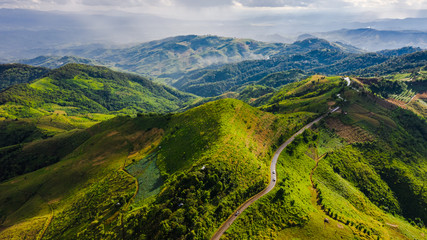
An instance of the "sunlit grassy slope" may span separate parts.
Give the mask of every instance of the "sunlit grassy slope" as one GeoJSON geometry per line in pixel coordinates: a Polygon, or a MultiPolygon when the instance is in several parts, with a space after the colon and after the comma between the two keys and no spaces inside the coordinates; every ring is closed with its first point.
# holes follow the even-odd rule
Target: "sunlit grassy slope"
{"type": "Polygon", "coordinates": [[[70,115],[76,115],[90,113],[113,113],[122,112],[126,113],[145,112],[167,112],[174,111],[185,105],[189,101],[195,98],[194,97],[163,85],[157,84],[140,76],[115,72],[106,68],[75,64],[68,64],[68,65],[52,71],[46,77],[36,80],[30,84],[16,85],[0,94],[1,112],[3,117],[13,118],[30,117],[40,117],[54,113],[70,115]]]}
{"type": "Polygon", "coordinates": [[[60,146],[56,149],[57,153],[41,157],[32,157],[25,153],[20,144],[50,137],[61,133],[65,134],[69,131],[77,129],[85,129],[99,122],[110,119],[116,115],[144,113],[151,112],[161,113],[177,111],[193,101],[196,97],[163,85],[157,84],[140,76],[115,72],[106,68],[75,64],[71,64],[51,71],[44,77],[28,83],[15,85],[0,93],[0,147],[8,147],[0,150],[0,162],[5,166],[1,170],[1,180],[31,171],[55,162],[61,158],[64,152],[60,146]],[[30,164],[28,159],[32,159],[30,164]]]}
{"type": "MultiPolygon", "coordinates": [[[[78,131],[68,136],[59,136],[37,142],[40,147],[48,147],[64,138],[76,143],[76,147],[67,150],[57,163],[41,169],[9,180],[0,184],[0,208],[3,230],[0,234],[2,239],[18,238],[24,233],[41,234],[44,225],[48,225],[44,234],[44,239],[80,239],[95,238],[116,239],[123,235],[128,239],[135,239],[144,235],[154,239],[177,238],[207,238],[235,208],[247,198],[264,187],[267,182],[270,156],[277,143],[301,127],[314,114],[306,113],[296,113],[278,116],[260,111],[240,101],[228,99],[209,103],[182,113],[173,115],[141,116],[135,118],[117,117],[87,129],[78,131]],[[160,180],[153,183],[144,181],[144,177],[154,173],[160,180]],[[119,169],[128,169],[129,174],[119,169]]],[[[23,149],[30,149],[34,143],[29,143],[23,149]]],[[[36,157],[46,153],[33,152],[36,157]]]]}
{"type": "MultiPolygon", "coordinates": [[[[224,239],[382,239],[425,239],[427,232],[424,223],[426,222],[427,196],[424,188],[427,182],[426,122],[410,112],[400,109],[389,103],[361,90],[356,91],[350,88],[345,88],[340,93],[345,101],[337,100],[343,110],[331,115],[312,130],[307,131],[285,150],[279,159],[278,172],[278,187],[265,197],[245,211],[226,234],[224,239]]],[[[292,99],[292,95],[300,90],[296,87],[283,90],[282,99],[292,99]]]]}
{"type": "Polygon", "coordinates": [[[337,99],[336,94],[340,92],[344,86],[344,82],[341,77],[328,77],[320,75],[314,75],[305,80],[288,84],[272,95],[265,98],[261,98],[256,101],[255,105],[260,106],[264,110],[274,112],[292,112],[305,111],[317,113],[325,113],[331,104],[327,103],[337,99]]]}

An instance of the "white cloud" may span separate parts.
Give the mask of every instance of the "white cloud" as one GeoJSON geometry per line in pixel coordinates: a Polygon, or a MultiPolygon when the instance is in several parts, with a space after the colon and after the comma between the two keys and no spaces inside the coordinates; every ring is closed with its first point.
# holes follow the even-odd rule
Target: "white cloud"
{"type": "Polygon", "coordinates": [[[105,11],[114,12],[119,11],[135,13],[147,13],[159,16],[184,20],[235,20],[255,16],[282,15],[308,14],[310,12],[327,12],[328,14],[348,12],[365,16],[375,16],[379,18],[408,17],[412,17],[427,9],[427,0],[189,0],[75,0],[0,0],[0,8],[21,8],[45,10],[55,10],[79,12],[84,11],[88,12],[105,11]]]}

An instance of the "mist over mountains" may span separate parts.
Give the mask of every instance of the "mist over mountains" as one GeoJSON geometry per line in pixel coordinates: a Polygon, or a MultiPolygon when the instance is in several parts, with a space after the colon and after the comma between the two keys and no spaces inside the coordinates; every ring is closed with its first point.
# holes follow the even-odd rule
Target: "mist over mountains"
{"type": "Polygon", "coordinates": [[[179,19],[143,13],[137,14],[117,11],[113,12],[80,13],[76,12],[44,11],[21,9],[6,9],[2,8],[0,14],[0,62],[13,59],[33,58],[42,55],[51,55],[61,49],[85,45],[89,45],[95,48],[117,48],[124,44],[128,46],[140,43],[172,36],[194,34],[202,35],[209,34],[253,39],[270,42],[292,43],[297,40],[299,35],[306,34],[326,39],[333,42],[338,41],[369,51],[373,51],[411,46],[426,48],[426,18],[390,19],[386,20],[361,22],[350,17],[345,20],[333,23],[326,23],[325,17],[321,13],[311,14],[281,16],[277,15],[267,16],[255,16],[251,18],[204,20],[179,19]],[[298,21],[298,27],[294,23],[298,21]]]}
{"type": "Polygon", "coordinates": [[[308,34],[298,36],[300,40],[308,38],[317,37],[326,39],[330,41],[339,41],[353,45],[368,51],[377,51],[385,49],[394,49],[406,46],[414,46],[426,49],[427,47],[427,32],[410,30],[392,31],[394,30],[378,30],[370,28],[361,28],[357,29],[344,29],[328,32],[308,34]]]}

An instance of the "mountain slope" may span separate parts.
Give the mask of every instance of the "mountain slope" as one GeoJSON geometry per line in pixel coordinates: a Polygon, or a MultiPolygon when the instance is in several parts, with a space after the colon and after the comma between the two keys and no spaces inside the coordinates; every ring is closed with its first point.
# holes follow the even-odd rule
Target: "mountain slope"
{"type": "Polygon", "coordinates": [[[0,64],[0,90],[4,89],[15,84],[26,83],[30,82],[41,77],[49,72],[49,70],[45,68],[41,67],[36,67],[20,64],[0,64]]]}
{"type": "Polygon", "coordinates": [[[108,49],[104,48],[84,50],[71,50],[64,49],[59,52],[63,55],[73,55],[96,60],[108,66],[131,72],[163,78],[175,78],[183,74],[184,72],[213,65],[235,62],[252,59],[262,59],[277,53],[286,45],[284,44],[265,43],[247,39],[228,38],[213,36],[206,36],[189,35],[168,38],[160,40],[147,42],[130,47],[115,49],[108,49]]]}
{"type": "Polygon", "coordinates": [[[398,109],[363,89],[353,80],[349,88],[341,77],[328,77],[316,75],[302,81],[286,85],[263,102],[258,102],[259,106],[276,114],[261,111],[237,100],[227,99],[208,103],[182,113],[162,115],[140,115],[134,118],[120,116],[77,132],[23,145],[23,149],[38,159],[59,155],[53,151],[37,151],[65,141],[73,143],[54,164],[0,183],[0,209],[2,213],[2,228],[0,238],[6,239],[26,234],[33,236],[43,233],[44,239],[88,239],[92,238],[113,239],[121,238],[130,239],[146,238],[155,239],[207,239],[239,205],[264,188],[270,176],[269,169],[270,157],[277,146],[302,127],[304,123],[338,105],[344,110],[329,116],[319,126],[305,132],[283,151],[277,170],[277,187],[241,214],[225,235],[225,239],[246,239],[269,238],[286,239],[290,236],[305,239],[338,236],[344,239],[406,239],[423,238],[427,232],[424,226],[427,199],[422,188],[426,180],[426,122],[405,110],[398,109]]]}
{"type": "Polygon", "coordinates": [[[420,51],[409,54],[404,55],[391,58],[386,61],[382,63],[378,64],[365,68],[351,71],[350,73],[361,76],[378,76],[402,72],[408,72],[417,68],[423,67],[427,65],[427,50],[423,50],[425,51],[420,51]]]}
{"type": "Polygon", "coordinates": [[[300,69],[308,73],[319,73],[331,75],[342,74],[372,75],[385,74],[406,70],[425,65],[424,60],[425,51],[415,48],[407,48],[385,51],[377,53],[349,53],[333,47],[331,44],[325,45],[326,41],[318,39],[308,39],[303,43],[295,43],[287,47],[290,48],[296,44],[306,46],[312,44],[321,48],[305,52],[288,55],[278,55],[269,59],[260,60],[244,61],[239,63],[229,64],[215,68],[211,68],[201,69],[189,72],[172,84],[174,86],[181,90],[193,93],[200,96],[209,97],[216,96],[229,91],[235,91],[241,87],[246,85],[255,84],[270,73],[300,69]]]}
{"type": "MultiPolygon", "coordinates": [[[[42,227],[36,224],[41,218],[43,223],[51,213],[54,217],[44,235],[44,239],[85,239],[93,237],[112,239],[119,237],[131,239],[148,236],[153,239],[178,238],[207,238],[238,204],[265,186],[267,181],[270,155],[281,135],[288,136],[312,116],[311,114],[295,114],[279,116],[262,112],[240,101],[228,99],[209,103],[180,114],[168,115],[130,117],[118,117],[69,136],[64,137],[77,145],[72,149],[58,163],[0,184],[1,193],[2,226],[7,228],[0,233],[0,237],[17,236],[31,230],[31,222],[35,232],[40,232],[42,227]],[[83,141],[70,139],[77,134],[88,136],[83,141]],[[135,177],[125,173],[119,168],[124,169],[135,177]],[[138,191],[134,181],[138,182],[138,191]],[[49,213],[49,206],[54,211],[49,213]],[[128,229],[123,233],[122,228],[128,229]]],[[[59,141],[59,135],[51,139],[39,142],[38,146],[51,146],[52,142],[59,141]]],[[[39,148],[26,148],[37,156],[42,153],[33,151],[39,148]]]]}
{"type": "Polygon", "coordinates": [[[186,102],[191,101],[194,97],[166,86],[157,84],[139,76],[115,72],[106,68],[74,64],[70,64],[52,71],[45,77],[34,81],[30,84],[16,85],[1,93],[0,94],[0,102],[3,112],[2,116],[11,118],[18,117],[31,117],[42,116],[51,114],[55,111],[64,111],[66,114],[73,115],[85,113],[142,112],[166,112],[175,111],[186,104],[186,102]],[[16,108],[16,112],[12,111],[16,108]]]}
{"type": "Polygon", "coordinates": [[[297,69],[308,71],[314,70],[322,66],[328,66],[340,60],[348,58],[354,55],[338,50],[324,48],[310,51],[305,53],[273,57],[267,60],[262,60],[246,61],[235,64],[228,64],[216,69],[202,69],[191,72],[185,75],[172,85],[179,89],[202,96],[212,96],[219,95],[225,92],[233,90],[247,84],[253,84],[272,73],[297,69]]]}
{"type": "MultiPolygon", "coordinates": [[[[423,188],[426,183],[427,165],[426,144],[427,122],[412,113],[398,108],[361,89],[356,83],[352,81],[353,87],[341,87],[337,89],[341,97],[334,95],[325,98],[328,104],[334,102],[341,106],[341,110],[331,115],[317,126],[303,134],[287,147],[278,162],[277,183],[278,187],[270,194],[247,209],[227,232],[223,239],[261,239],[265,238],[284,239],[294,238],[305,239],[327,239],[333,236],[338,236],[342,239],[423,239],[427,233],[425,226],[426,218],[427,195],[423,188]]],[[[272,99],[292,110],[301,99],[308,98],[300,93],[311,93],[307,89],[313,79],[309,79],[306,83],[294,83],[286,86],[272,99]]],[[[312,85],[312,89],[319,90],[324,87],[312,85]]],[[[312,98],[312,104],[317,103],[320,99],[312,98]]],[[[287,111],[282,107],[281,111],[287,111]]]]}
{"type": "Polygon", "coordinates": [[[378,30],[370,28],[362,28],[358,29],[344,29],[335,31],[320,33],[314,33],[315,36],[331,41],[338,41],[350,44],[359,48],[365,49],[369,51],[377,51],[385,49],[391,49],[400,48],[408,46],[420,47],[425,49],[427,46],[427,33],[418,31],[400,31],[382,30],[378,30]]]}
{"type": "MultiPolygon", "coordinates": [[[[75,129],[84,129],[102,121],[109,119],[117,115],[129,114],[134,115],[142,113],[155,112],[160,113],[177,111],[191,104],[197,98],[192,95],[181,92],[170,87],[158,84],[139,76],[115,72],[104,67],[99,67],[75,64],[71,64],[51,71],[46,75],[29,83],[14,85],[0,93],[0,147],[6,147],[11,146],[12,148],[4,153],[2,158],[14,159],[20,150],[19,144],[50,137],[59,133],[63,133],[75,129]]],[[[18,166],[16,172],[23,172],[24,166],[18,166]]],[[[54,161],[47,158],[45,164],[54,161]]],[[[28,157],[22,157],[23,161],[28,157]]],[[[35,167],[27,167],[31,170],[35,167]]]]}

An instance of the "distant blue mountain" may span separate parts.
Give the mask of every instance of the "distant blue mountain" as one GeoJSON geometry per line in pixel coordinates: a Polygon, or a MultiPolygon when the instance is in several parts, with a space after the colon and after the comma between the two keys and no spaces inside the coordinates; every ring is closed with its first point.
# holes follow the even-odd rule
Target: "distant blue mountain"
{"type": "MultiPolygon", "coordinates": [[[[378,30],[370,28],[360,28],[358,29],[343,29],[335,31],[318,33],[313,33],[310,35],[301,35],[299,39],[316,36],[317,37],[323,38],[329,41],[337,41],[349,44],[368,51],[377,51],[385,49],[394,49],[408,46],[419,47],[427,50],[427,32],[406,30],[399,31],[387,30],[378,30]]],[[[426,23],[427,25],[427,18],[426,23]]]]}

